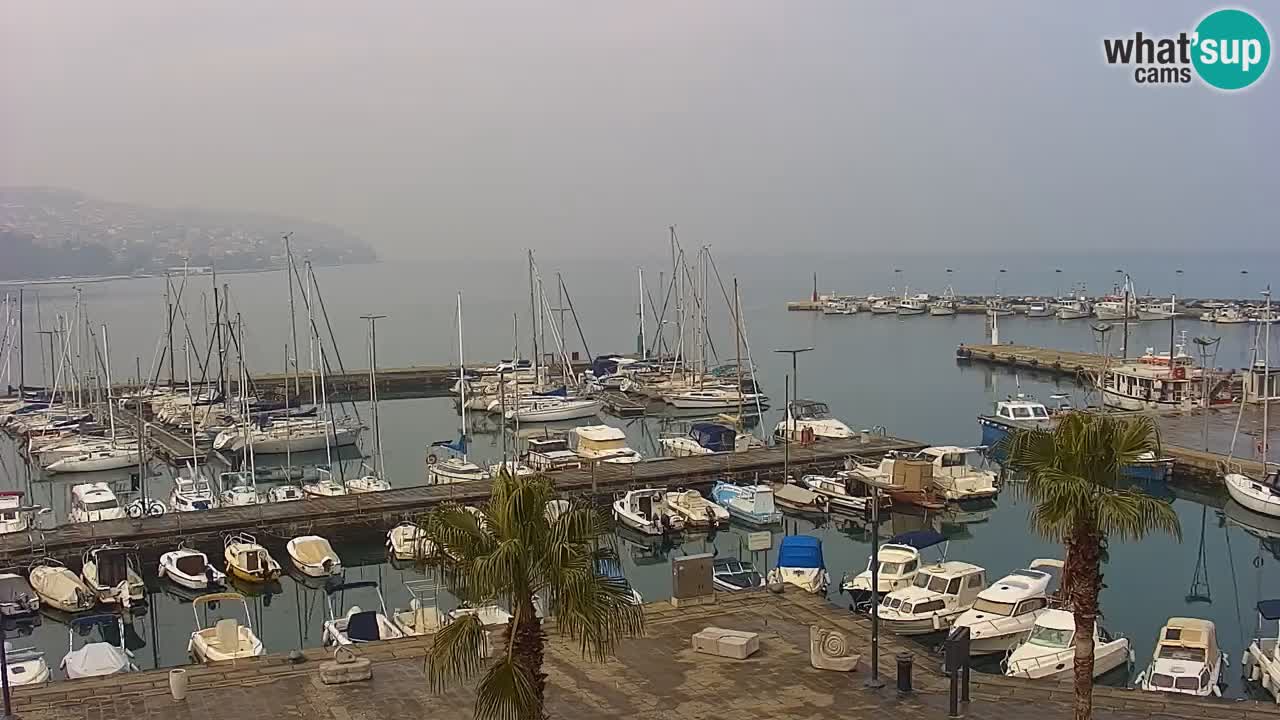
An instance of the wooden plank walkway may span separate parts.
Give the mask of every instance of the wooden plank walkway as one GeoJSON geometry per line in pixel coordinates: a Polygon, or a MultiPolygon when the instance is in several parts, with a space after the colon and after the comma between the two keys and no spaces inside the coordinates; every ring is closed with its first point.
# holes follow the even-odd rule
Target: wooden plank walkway
{"type": "Polygon", "coordinates": [[[1021,345],[993,345],[985,344],[973,345],[963,344],[956,348],[956,362],[980,362],[1036,370],[1059,375],[1078,376],[1100,372],[1104,365],[1105,357],[1097,354],[1021,345]]]}
{"type": "MultiPolygon", "coordinates": [[[[386,529],[448,499],[468,504],[484,501],[490,495],[491,480],[452,484],[403,487],[384,492],[359,494],[184,513],[170,513],[157,517],[61,525],[48,530],[0,535],[0,565],[25,564],[45,554],[61,558],[74,558],[87,548],[110,540],[139,545],[143,550],[173,547],[179,538],[200,542],[215,542],[222,534],[238,531],[265,532],[285,537],[323,530],[334,532],[386,529]]],[[[707,485],[718,479],[750,482],[782,479],[784,456],[788,456],[792,472],[829,472],[841,466],[847,455],[874,458],[891,451],[909,451],[924,448],[923,442],[873,435],[864,440],[821,441],[809,446],[755,448],[745,452],[654,460],[630,464],[599,463],[595,467],[553,473],[557,489],[566,494],[588,492],[608,493],[627,488],[651,486],[689,487],[707,485]]]]}

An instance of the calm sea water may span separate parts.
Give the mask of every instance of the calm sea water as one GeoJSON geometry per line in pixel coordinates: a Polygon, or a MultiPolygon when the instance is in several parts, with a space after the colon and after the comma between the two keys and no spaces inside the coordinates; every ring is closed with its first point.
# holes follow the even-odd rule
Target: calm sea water
{"type": "MultiPolygon", "coordinates": [[[[935,444],[974,444],[980,439],[975,416],[1009,393],[1085,395],[1071,384],[956,365],[952,354],[957,343],[982,341],[985,318],[830,317],[785,311],[783,302],[808,294],[816,267],[821,288],[855,293],[886,292],[891,285],[938,292],[950,281],[960,293],[999,290],[1006,295],[1054,292],[1080,280],[1096,291],[1108,288],[1118,267],[1130,270],[1140,290],[1194,296],[1253,296],[1276,266],[1273,258],[1193,257],[1171,258],[959,258],[846,255],[829,257],[732,258],[717,261],[728,293],[739,278],[750,353],[762,383],[780,410],[791,358],[772,351],[780,347],[813,346],[799,361],[799,393],[829,402],[833,411],[854,426],[884,425],[890,433],[935,444]]],[[[331,323],[347,367],[366,366],[364,313],[385,314],[379,325],[380,363],[385,366],[447,363],[457,360],[456,292],[463,291],[466,360],[473,363],[510,356],[515,342],[527,353],[530,327],[527,270],[519,258],[508,264],[393,264],[316,270],[331,323]]],[[[1146,665],[1158,629],[1170,615],[1193,615],[1218,622],[1221,642],[1236,659],[1254,629],[1253,603],[1280,594],[1280,553],[1212,508],[1170,492],[1169,498],[1183,523],[1183,541],[1161,536],[1110,546],[1103,606],[1107,628],[1133,638],[1139,667],[1146,665]],[[1209,603],[1187,601],[1197,578],[1208,584],[1195,593],[1212,597],[1209,603]]],[[[587,342],[585,348],[571,319],[565,320],[570,349],[585,355],[636,348],[637,267],[643,263],[652,303],[660,308],[669,269],[660,256],[608,263],[558,262],[587,342]]],[[[1029,533],[1025,505],[1008,492],[989,515],[964,525],[947,518],[894,517],[882,527],[883,535],[929,525],[951,538],[948,556],[981,564],[992,579],[1037,557],[1060,556],[1061,549],[1029,533]]],[[[132,378],[139,363],[148,376],[164,327],[163,280],[149,279],[84,285],[83,298],[93,323],[110,326],[114,375],[132,378]]],[[[388,476],[395,485],[422,483],[426,444],[456,436],[460,421],[447,398],[382,402],[381,414],[388,476]]],[[[221,277],[231,286],[232,310],[244,316],[252,372],[279,371],[289,336],[288,289],[280,272],[221,277]]],[[[733,528],[671,547],[618,538],[626,574],[649,601],[670,595],[670,557],[701,551],[750,558],[764,568],[774,554],[745,552],[745,530],[733,528]]],[[[325,611],[323,594],[285,579],[277,593],[252,599],[254,622],[271,652],[319,644],[325,611]]],[[[190,605],[156,587],[148,613],[129,626],[128,639],[142,668],[183,663],[193,618],[190,605]]],[[[819,527],[795,519],[773,533],[807,532],[822,537],[833,580],[864,568],[870,545],[863,528],[835,519],[819,527]]],[[[1078,350],[1096,350],[1089,323],[1010,318],[1000,323],[1003,340],[1078,350]]],[[[0,440],[0,487],[27,489],[33,499],[63,515],[71,482],[45,480],[25,467],[8,440],[0,440]]],[[[350,578],[379,580],[391,606],[405,603],[404,581],[417,573],[377,562],[380,547],[340,547],[350,578]]],[[[1249,362],[1255,337],[1252,326],[1210,327],[1191,320],[1179,326],[1190,335],[1222,336],[1216,365],[1236,368],[1249,362]]],[[[208,278],[192,278],[183,294],[194,347],[207,344],[201,308],[213,298],[208,278]]],[[[712,275],[711,322],[720,359],[733,359],[729,310],[712,275]]],[[[606,420],[627,430],[634,447],[654,455],[655,438],[679,426],[659,420],[606,420]]],[[[16,642],[46,649],[54,665],[66,650],[66,629],[54,618],[16,642]]],[[[42,286],[39,290],[41,321],[48,328],[55,312],[67,312],[74,297],[70,287],[42,286]]],[[[1130,351],[1168,347],[1168,325],[1143,324],[1133,328],[1130,351]]],[[[493,460],[500,454],[499,436],[478,419],[472,457],[493,460]]],[[[551,306],[560,305],[554,266],[547,257],[540,268],[551,306]]],[[[44,383],[35,341],[28,347],[27,382],[44,383]]],[[[27,294],[27,331],[36,331],[34,287],[27,294]]],[[[150,482],[150,492],[167,497],[166,479],[150,482]]],[[[771,428],[780,412],[767,412],[762,427],[771,428]]],[[[371,598],[353,597],[346,600],[368,606],[371,598]]],[[[108,478],[126,490],[127,477],[108,478]]]]}

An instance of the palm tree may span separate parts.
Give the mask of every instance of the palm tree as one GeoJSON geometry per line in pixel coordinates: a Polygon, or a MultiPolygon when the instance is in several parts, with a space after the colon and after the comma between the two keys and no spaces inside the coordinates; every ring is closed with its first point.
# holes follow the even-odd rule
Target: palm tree
{"type": "Polygon", "coordinates": [[[600,540],[612,529],[610,521],[589,498],[558,500],[551,480],[544,476],[512,477],[504,472],[495,480],[489,502],[475,509],[448,502],[428,513],[421,525],[431,543],[424,563],[438,570],[451,593],[467,606],[477,607],[501,600],[508,603],[512,616],[506,628],[507,643],[490,663],[486,660],[488,640],[478,616],[464,615],[446,625],[436,634],[425,665],[432,692],[438,692],[452,681],[468,680],[486,669],[476,686],[474,716],[481,720],[540,720],[544,717],[545,675],[542,670],[546,633],[534,603],[539,599],[561,633],[577,640],[583,654],[602,662],[622,638],[644,633],[644,609],[634,604],[625,580],[608,578],[596,572],[597,563],[614,555],[600,540]]]}
{"type": "Polygon", "coordinates": [[[1091,719],[1094,658],[1093,632],[1099,613],[1099,595],[1103,585],[1101,560],[1111,537],[1135,541],[1154,531],[1164,531],[1181,540],[1179,520],[1171,506],[1151,496],[1121,486],[1125,468],[1140,461],[1146,453],[1159,453],[1160,445],[1157,427],[1149,417],[1124,418],[1086,413],[1071,413],[1062,418],[1053,430],[1031,429],[1018,432],[1007,439],[1007,464],[1010,470],[1027,476],[1021,492],[1031,501],[1030,524],[1037,533],[1066,546],[1063,591],[1074,617],[1075,720],[1091,719]]]}

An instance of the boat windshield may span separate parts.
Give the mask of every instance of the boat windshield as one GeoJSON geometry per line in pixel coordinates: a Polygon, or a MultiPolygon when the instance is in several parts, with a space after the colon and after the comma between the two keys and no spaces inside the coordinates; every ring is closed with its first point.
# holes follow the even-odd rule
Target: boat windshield
{"type": "Polygon", "coordinates": [[[85,509],[89,511],[98,511],[119,508],[118,503],[115,498],[97,501],[87,501],[84,505],[85,509]]]}
{"type": "Polygon", "coordinates": [[[1041,626],[1035,626],[1027,641],[1032,644],[1050,648],[1066,648],[1070,646],[1075,631],[1066,629],[1057,629],[1041,626]]]}
{"type": "Polygon", "coordinates": [[[1161,645],[1159,649],[1158,658],[1170,660],[1190,661],[1201,663],[1205,661],[1205,648],[1192,648],[1168,645],[1161,645]]]}
{"type": "Polygon", "coordinates": [[[973,606],[973,610],[980,612],[1006,617],[1011,616],[1015,607],[1014,603],[997,602],[978,597],[973,606]]]}
{"type": "Polygon", "coordinates": [[[1205,669],[1200,677],[1192,676],[1173,676],[1162,673],[1152,673],[1150,681],[1151,685],[1156,688],[1167,689],[1171,688],[1179,690],[1192,691],[1197,691],[1206,686],[1208,682],[1208,673],[1205,669]]]}
{"type": "Polygon", "coordinates": [[[925,573],[918,573],[913,581],[913,586],[921,588],[926,588],[932,592],[939,593],[946,593],[948,582],[946,578],[925,573]]]}
{"type": "Polygon", "coordinates": [[[891,575],[898,576],[906,574],[915,570],[917,566],[917,560],[912,560],[904,563],[890,562],[881,562],[878,571],[879,575],[891,575]]]}

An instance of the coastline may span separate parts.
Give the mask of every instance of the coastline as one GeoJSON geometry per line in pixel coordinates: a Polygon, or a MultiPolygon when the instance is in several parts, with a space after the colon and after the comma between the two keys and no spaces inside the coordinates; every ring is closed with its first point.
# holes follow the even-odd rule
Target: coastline
{"type": "MultiPolygon", "coordinates": [[[[133,280],[164,277],[164,273],[146,273],[142,274],[95,276],[39,278],[0,281],[0,287],[7,288],[33,286],[50,286],[74,284],[85,284],[109,282],[123,280],[133,280]]],[[[285,269],[284,265],[271,267],[240,269],[220,271],[216,274],[227,276],[232,275],[263,273],[281,271],[285,269]]],[[[367,262],[341,263],[328,264],[312,263],[316,267],[339,267],[378,264],[379,260],[375,259],[367,262]]],[[[209,275],[213,273],[204,272],[199,275],[209,275]]]]}

